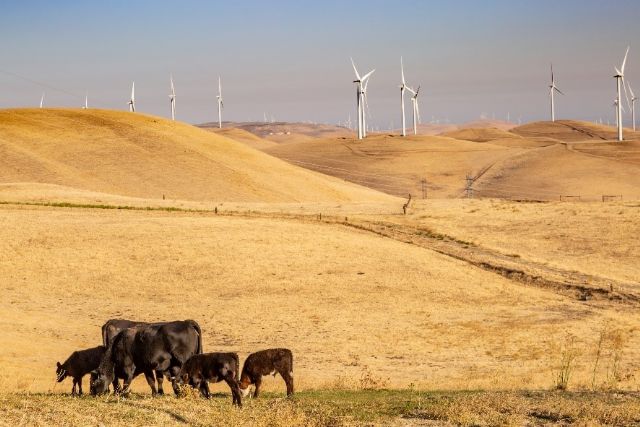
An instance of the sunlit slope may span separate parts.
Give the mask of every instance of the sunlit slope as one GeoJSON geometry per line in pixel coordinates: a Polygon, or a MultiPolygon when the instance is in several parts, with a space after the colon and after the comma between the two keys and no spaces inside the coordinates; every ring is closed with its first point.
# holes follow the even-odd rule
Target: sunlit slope
{"type": "Polygon", "coordinates": [[[52,109],[15,109],[0,111],[0,183],[17,182],[50,183],[88,190],[135,197],[198,200],[261,202],[350,201],[387,199],[385,195],[336,179],[290,165],[231,139],[184,124],[146,115],[104,110],[52,109]]]}
{"type": "MultiPolygon", "coordinates": [[[[530,123],[511,129],[511,132],[524,137],[531,138],[552,138],[560,141],[567,142],[585,141],[589,140],[596,141],[613,140],[617,138],[617,132],[615,127],[601,125],[590,122],[571,120],[558,120],[554,122],[546,121],[530,123]]],[[[629,129],[625,129],[625,135],[627,139],[635,140],[640,139],[640,134],[629,129]]]]}
{"type": "Polygon", "coordinates": [[[497,162],[522,151],[518,146],[514,148],[443,137],[422,135],[402,137],[377,134],[368,136],[365,140],[343,139],[325,139],[311,142],[284,144],[266,149],[265,152],[298,165],[339,177],[395,195],[407,197],[408,193],[420,198],[423,194],[423,178],[427,197],[456,197],[463,193],[467,173],[477,176],[497,162]]]}

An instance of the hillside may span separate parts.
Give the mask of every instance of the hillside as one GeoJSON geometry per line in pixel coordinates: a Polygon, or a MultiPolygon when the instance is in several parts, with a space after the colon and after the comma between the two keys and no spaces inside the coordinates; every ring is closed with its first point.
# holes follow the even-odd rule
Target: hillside
{"type": "MultiPolygon", "coordinates": [[[[261,138],[278,143],[309,141],[319,138],[329,138],[346,137],[350,136],[353,132],[346,128],[327,124],[292,122],[232,122],[225,123],[225,127],[235,128],[251,133],[261,138]]],[[[217,126],[217,124],[205,123],[196,126],[206,129],[217,126]]]]}
{"type": "Polygon", "coordinates": [[[472,127],[470,128],[461,128],[454,131],[443,133],[442,136],[446,136],[452,138],[477,142],[485,142],[502,139],[524,139],[520,136],[512,133],[508,131],[493,127],[481,128],[476,128],[472,127]]]}
{"type": "Polygon", "coordinates": [[[458,197],[463,192],[466,174],[470,173],[476,176],[499,160],[522,151],[522,148],[472,142],[437,136],[410,136],[403,138],[398,136],[382,135],[372,135],[361,141],[350,139],[326,139],[317,141],[285,144],[266,149],[265,152],[300,166],[332,175],[395,195],[406,197],[409,193],[422,198],[422,180],[426,179],[426,187],[429,198],[458,197]]]}
{"type": "MultiPolygon", "coordinates": [[[[589,122],[574,120],[558,120],[554,122],[546,121],[534,122],[513,128],[511,132],[524,137],[533,138],[552,138],[563,142],[615,140],[617,137],[616,127],[600,125],[589,122]]],[[[628,129],[624,129],[625,139],[635,140],[640,138],[640,133],[628,129]]]]}
{"type": "Polygon", "coordinates": [[[374,191],[296,167],[271,157],[231,139],[184,124],[146,115],[104,110],[56,109],[13,109],[0,111],[0,183],[15,183],[26,182],[54,184],[86,190],[142,198],[254,202],[346,201],[379,200],[389,198],[374,191]]]}
{"type": "MultiPolygon", "coordinates": [[[[581,122],[563,123],[556,122],[525,125],[510,131],[493,128],[466,128],[448,132],[440,136],[407,136],[373,135],[361,141],[350,138],[330,139],[278,145],[263,151],[297,165],[332,175],[391,194],[405,197],[410,193],[415,197],[423,197],[423,178],[426,196],[430,198],[460,197],[465,194],[466,176],[472,176],[474,195],[485,197],[549,200],[558,200],[560,196],[575,195],[587,200],[600,200],[604,194],[620,196],[625,200],[640,199],[640,141],[606,142],[596,135],[607,135],[607,128],[591,127],[581,122]]],[[[635,136],[629,131],[628,138],[635,136]]]]}

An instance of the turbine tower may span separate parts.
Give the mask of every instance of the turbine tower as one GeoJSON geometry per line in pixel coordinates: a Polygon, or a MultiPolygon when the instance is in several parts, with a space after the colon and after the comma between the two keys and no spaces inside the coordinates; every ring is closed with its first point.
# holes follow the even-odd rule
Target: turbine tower
{"type": "Polygon", "coordinates": [[[634,94],[630,83],[628,83],[629,91],[631,95],[631,103],[632,119],[632,123],[633,131],[636,131],[636,124],[635,107],[635,103],[638,99],[634,94]]]}
{"type": "Polygon", "coordinates": [[[623,106],[620,106],[620,110],[618,107],[619,107],[619,103],[618,99],[614,99],[614,101],[612,105],[614,107],[616,118],[616,127],[618,127],[620,122],[621,122],[622,113],[626,113],[626,112],[623,106]]]}
{"type": "Polygon", "coordinates": [[[614,78],[616,79],[617,93],[617,97],[616,114],[618,118],[617,125],[618,137],[618,141],[623,141],[623,131],[622,108],[622,102],[621,98],[622,90],[623,86],[626,94],[626,88],[624,85],[624,72],[627,58],[629,50],[628,46],[620,70],[615,66],[615,73],[614,78]]]}
{"type": "Polygon", "coordinates": [[[135,80],[132,84],[131,97],[128,103],[130,112],[135,112],[135,80]]]}
{"type": "Polygon", "coordinates": [[[351,62],[356,76],[356,80],[352,81],[357,85],[357,117],[358,135],[358,139],[363,139],[366,135],[366,130],[364,127],[366,124],[363,104],[366,99],[364,94],[366,91],[366,84],[370,76],[374,73],[375,69],[366,74],[362,78],[359,73],[352,58],[351,57],[351,62]]]}
{"type": "Polygon", "coordinates": [[[85,100],[84,107],[82,108],[87,109],[88,109],[88,90],[85,95],[85,100]]]}
{"type": "Polygon", "coordinates": [[[42,109],[44,105],[44,103],[45,93],[43,92],[41,97],[40,104],[40,109],[42,109]]]}
{"type": "Polygon", "coordinates": [[[420,121],[420,117],[418,101],[417,99],[419,94],[420,89],[420,85],[415,91],[409,87],[405,87],[414,95],[411,98],[413,110],[413,123],[414,135],[417,135],[417,125],[418,125],[420,121]]]}
{"type": "Polygon", "coordinates": [[[219,128],[222,128],[222,118],[223,100],[221,92],[221,79],[219,75],[218,84],[218,93],[217,97],[218,109],[218,114],[219,128]]]}
{"type": "Polygon", "coordinates": [[[175,120],[175,105],[176,97],[174,84],[172,74],[170,74],[170,93],[169,97],[170,101],[171,113],[172,120],[176,121],[175,120]]]}
{"type": "Polygon", "coordinates": [[[559,94],[564,95],[564,93],[559,90],[555,84],[555,82],[553,68],[552,63],[551,65],[551,83],[549,87],[550,93],[550,99],[551,117],[551,121],[555,123],[555,114],[554,93],[556,92],[561,93],[559,94]]]}
{"type": "Polygon", "coordinates": [[[406,84],[405,79],[403,65],[403,60],[401,56],[401,83],[400,87],[401,95],[401,111],[402,133],[402,137],[406,136],[406,125],[405,112],[404,91],[408,88],[406,84]]]}

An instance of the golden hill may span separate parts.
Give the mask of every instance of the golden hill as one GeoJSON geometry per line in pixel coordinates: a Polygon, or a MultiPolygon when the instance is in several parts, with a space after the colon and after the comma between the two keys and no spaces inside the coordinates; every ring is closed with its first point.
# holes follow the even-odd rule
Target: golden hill
{"type": "Polygon", "coordinates": [[[484,128],[475,128],[463,128],[442,134],[442,136],[445,136],[457,139],[479,142],[485,142],[502,139],[524,139],[520,136],[502,129],[490,127],[484,128]]]}
{"type": "Polygon", "coordinates": [[[228,128],[206,127],[201,128],[210,132],[230,138],[239,142],[241,142],[250,147],[258,149],[262,149],[276,145],[276,143],[260,137],[250,132],[243,129],[232,127],[228,128]]]}
{"type": "Polygon", "coordinates": [[[582,199],[599,200],[604,195],[619,195],[625,200],[640,199],[640,141],[608,142],[601,139],[571,142],[580,135],[584,140],[584,132],[600,131],[582,124],[577,131],[560,122],[555,124],[527,125],[517,129],[526,134],[528,130],[540,136],[524,136],[498,129],[463,129],[448,133],[444,136],[407,136],[372,135],[361,141],[345,138],[286,144],[268,148],[263,151],[294,164],[332,175],[394,195],[422,197],[424,178],[427,198],[459,197],[465,194],[466,176],[471,176],[476,196],[549,200],[558,200],[560,196],[579,195],[582,199]]]}
{"type": "MultiPolygon", "coordinates": [[[[550,138],[565,142],[588,141],[586,140],[598,141],[615,140],[617,137],[617,132],[615,127],[601,125],[589,122],[573,120],[559,120],[554,122],[546,121],[530,123],[511,129],[511,132],[524,137],[533,138],[550,138]]],[[[625,139],[635,140],[640,138],[640,134],[629,129],[624,129],[625,139]]]]}
{"type": "Polygon", "coordinates": [[[297,165],[329,174],[394,195],[406,197],[410,193],[414,196],[422,197],[422,180],[427,179],[428,197],[457,197],[463,192],[466,173],[478,174],[499,160],[520,152],[522,148],[478,143],[437,136],[409,136],[405,137],[375,134],[360,141],[353,139],[325,139],[312,142],[306,142],[283,144],[266,149],[265,152],[297,165]]]}
{"type": "Polygon", "coordinates": [[[245,146],[231,139],[185,124],[147,115],[105,110],[53,109],[13,109],[0,111],[0,183],[32,182],[54,184],[86,190],[135,197],[159,199],[210,200],[222,202],[297,202],[383,200],[389,198],[377,192],[293,166],[245,146]]]}

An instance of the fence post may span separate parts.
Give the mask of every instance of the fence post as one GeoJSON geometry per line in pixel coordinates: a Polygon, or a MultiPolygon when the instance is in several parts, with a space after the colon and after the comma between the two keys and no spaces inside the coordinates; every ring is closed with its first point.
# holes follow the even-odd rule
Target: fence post
{"type": "Polygon", "coordinates": [[[466,177],[466,188],[465,186],[466,196],[468,198],[472,198],[473,196],[473,186],[472,188],[473,182],[473,177],[469,174],[467,174],[466,177]]]}

